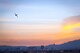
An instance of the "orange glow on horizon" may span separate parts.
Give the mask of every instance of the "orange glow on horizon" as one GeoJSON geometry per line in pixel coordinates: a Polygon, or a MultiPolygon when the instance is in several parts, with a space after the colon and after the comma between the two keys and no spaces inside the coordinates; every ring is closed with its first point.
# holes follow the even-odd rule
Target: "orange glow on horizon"
{"type": "Polygon", "coordinates": [[[24,45],[29,46],[36,45],[34,46],[39,45],[44,45],[55,44],[53,43],[58,44],[62,44],[66,42],[78,39],[80,39],[80,33],[79,29],[76,28],[80,28],[80,24],[78,21],[78,24],[75,20],[76,23],[75,24],[73,20],[73,22],[69,20],[70,21],[68,25],[68,23],[64,25],[65,24],[62,25],[58,24],[52,25],[54,24],[44,24],[46,25],[42,24],[43,25],[39,24],[41,25],[37,24],[38,25],[34,24],[36,25],[32,24],[34,25],[20,24],[10,24],[12,23],[5,24],[1,24],[4,26],[3,29],[0,30],[0,45],[21,45],[24,46],[22,45],[26,46],[24,45]]]}
{"type": "Polygon", "coordinates": [[[74,28],[80,27],[80,23],[75,24],[65,25],[63,28],[63,30],[72,30],[74,28]]]}

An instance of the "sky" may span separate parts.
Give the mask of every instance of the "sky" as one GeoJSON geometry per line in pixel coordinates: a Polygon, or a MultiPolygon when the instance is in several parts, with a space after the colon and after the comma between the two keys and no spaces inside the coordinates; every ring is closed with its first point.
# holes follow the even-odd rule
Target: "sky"
{"type": "Polygon", "coordinates": [[[44,45],[55,44],[53,43],[58,44],[60,44],[70,41],[78,39],[80,39],[80,13],[79,9],[80,11],[80,0],[64,0],[66,1],[62,0],[0,0],[0,45],[5,45],[20,46],[33,46],[44,45]],[[15,15],[15,12],[18,16],[18,19],[15,15]]]}

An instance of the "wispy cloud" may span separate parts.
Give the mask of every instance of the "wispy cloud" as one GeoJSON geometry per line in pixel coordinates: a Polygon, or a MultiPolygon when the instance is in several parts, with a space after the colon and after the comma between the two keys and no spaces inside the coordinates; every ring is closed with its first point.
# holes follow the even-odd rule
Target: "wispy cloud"
{"type": "Polygon", "coordinates": [[[17,19],[11,18],[0,18],[0,22],[6,22],[4,23],[9,22],[13,22],[17,19]]]}

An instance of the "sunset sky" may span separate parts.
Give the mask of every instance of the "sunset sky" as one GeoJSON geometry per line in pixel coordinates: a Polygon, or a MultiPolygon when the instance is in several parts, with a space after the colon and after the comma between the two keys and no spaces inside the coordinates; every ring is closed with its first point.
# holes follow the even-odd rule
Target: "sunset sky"
{"type": "Polygon", "coordinates": [[[22,46],[32,46],[45,45],[54,44],[54,43],[56,44],[60,44],[70,41],[78,39],[80,39],[80,0],[0,0],[0,45],[7,45],[22,46]],[[16,12],[18,15],[18,19],[15,15],[16,12]]]}

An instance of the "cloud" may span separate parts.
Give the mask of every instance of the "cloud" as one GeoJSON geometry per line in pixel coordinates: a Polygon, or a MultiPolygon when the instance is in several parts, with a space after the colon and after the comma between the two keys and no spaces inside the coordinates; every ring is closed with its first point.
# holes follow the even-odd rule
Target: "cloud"
{"type": "Polygon", "coordinates": [[[64,25],[73,24],[80,23],[80,16],[71,16],[73,17],[69,17],[65,19],[64,19],[63,23],[64,21],[64,25]]]}
{"type": "Polygon", "coordinates": [[[80,32],[80,30],[77,29],[80,29],[80,16],[73,16],[65,19],[64,18],[63,25],[62,29],[63,27],[62,31],[69,32],[80,32]]]}

